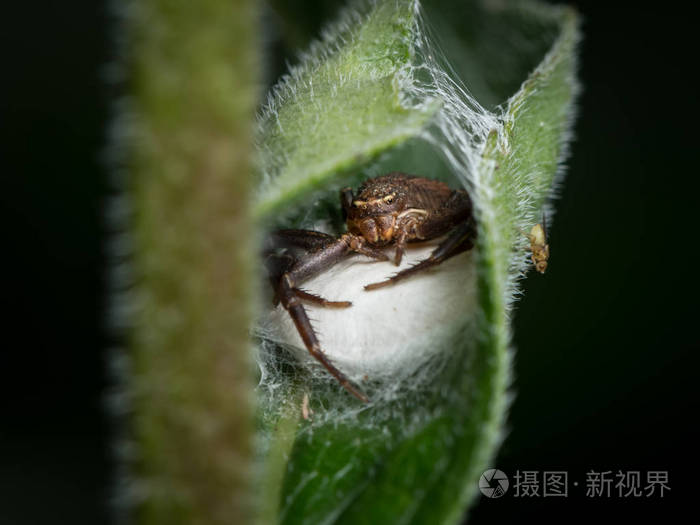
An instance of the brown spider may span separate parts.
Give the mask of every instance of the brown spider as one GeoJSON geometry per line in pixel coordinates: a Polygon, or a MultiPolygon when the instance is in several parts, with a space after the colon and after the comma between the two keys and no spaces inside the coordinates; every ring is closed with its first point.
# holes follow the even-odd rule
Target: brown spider
{"type": "Polygon", "coordinates": [[[433,239],[448,234],[429,257],[383,281],[366,285],[365,290],[370,291],[389,285],[444,262],[449,258],[472,248],[476,235],[471,199],[465,190],[453,190],[442,182],[397,172],[364,181],[355,197],[351,188],[341,189],[341,202],[347,225],[348,232],[338,237],[311,230],[279,230],[270,234],[266,251],[266,264],[275,293],[274,304],[281,303],[290,315],[308,351],[352,394],[363,402],[369,401],[324,354],[301,301],[308,301],[325,307],[342,308],[352,306],[348,301],[330,301],[298,288],[304,281],[330,267],[353,253],[359,253],[380,261],[389,260],[382,248],[394,246],[394,264],[399,265],[407,243],[433,239]]]}

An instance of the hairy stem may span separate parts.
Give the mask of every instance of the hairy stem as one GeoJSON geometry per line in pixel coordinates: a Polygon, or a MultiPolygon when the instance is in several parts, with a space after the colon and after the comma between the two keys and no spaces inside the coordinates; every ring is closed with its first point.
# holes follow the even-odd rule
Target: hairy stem
{"type": "Polygon", "coordinates": [[[251,139],[258,80],[258,32],[255,1],[204,0],[196,3],[161,0],[131,2],[124,10],[131,119],[127,142],[129,178],[126,189],[133,211],[130,225],[134,243],[133,269],[137,280],[130,296],[133,317],[129,340],[131,368],[126,386],[133,401],[130,433],[138,450],[130,465],[135,518],[141,523],[243,523],[251,520],[252,383],[248,332],[252,309],[253,234],[249,213],[251,139]]]}

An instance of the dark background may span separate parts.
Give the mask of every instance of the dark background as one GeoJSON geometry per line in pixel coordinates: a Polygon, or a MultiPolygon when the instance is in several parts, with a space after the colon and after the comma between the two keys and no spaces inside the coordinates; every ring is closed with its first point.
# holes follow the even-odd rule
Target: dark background
{"type": "MultiPolygon", "coordinates": [[[[584,16],[581,75],[584,87],[569,168],[550,237],[552,256],[547,275],[530,275],[515,316],[515,398],[509,418],[509,433],[494,464],[512,477],[516,470],[568,470],[570,497],[564,500],[512,498],[512,492],[497,500],[482,499],[472,510],[472,523],[532,518],[543,524],[573,518],[601,519],[613,516],[644,522],[674,516],[693,499],[696,483],[697,351],[695,262],[697,193],[690,186],[697,173],[698,150],[691,113],[698,88],[691,75],[697,60],[690,56],[695,32],[684,24],[685,13],[575,3],[584,16]],[[669,471],[670,490],[663,499],[585,498],[585,476],[591,470],[669,471]]],[[[0,523],[100,523],[108,520],[107,502],[113,465],[109,459],[109,427],[101,399],[107,382],[104,325],[105,255],[104,207],[109,184],[99,156],[105,142],[110,93],[99,73],[112,54],[107,8],[95,1],[70,2],[48,2],[3,16],[1,23],[2,74],[2,222],[6,248],[3,252],[4,342],[0,357],[0,523]]],[[[266,42],[271,61],[266,81],[272,83],[296,48],[335,10],[332,2],[290,2],[263,21],[272,30],[266,42]]]]}

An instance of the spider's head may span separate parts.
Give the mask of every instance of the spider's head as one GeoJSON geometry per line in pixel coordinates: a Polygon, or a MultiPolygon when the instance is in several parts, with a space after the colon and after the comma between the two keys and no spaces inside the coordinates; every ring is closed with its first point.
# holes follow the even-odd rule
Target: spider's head
{"type": "Polygon", "coordinates": [[[392,241],[394,236],[397,216],[403,207],[403,199],[394,192],[383,194],[374,194],[366,195],[362,192],[356,199],[349,193],[343,193],[343,206],[347,216],[348,228],[350,232],[361,235],[371,244],[382,246],[392,241]]]}
{"type": "Polygon", "coordinates": [[[395,230],[396,216],[392,214],[383,215],[368,217],[352,221],[348,220],[349,230],[354,233],[362,235],[370,244],[381,246],[387,244],[393,240],[395,230]]]}

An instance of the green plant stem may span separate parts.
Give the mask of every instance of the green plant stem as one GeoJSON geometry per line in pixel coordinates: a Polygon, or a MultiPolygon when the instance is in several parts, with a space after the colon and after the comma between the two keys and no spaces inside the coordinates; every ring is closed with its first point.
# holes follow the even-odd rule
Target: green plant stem
{"type": "Polygon", "coordinates": [[[133,269],[137,280],[130,298],[134,313],[129,343],[132,370],[126,384],[133,407],[130,432],[136,446],[135,460],[129,465],[137,498],[133,511],[139,524],[179,523],[224,524],[249,522],[252,517],[251,477],[252,467],[252,386],[249,333],[251,316],[254,233],[249,215],[251,140],[258,81],[258,35],[256,2],[146,0],[130,3],[124,12],[133,128],[128,136],[128,194],[133,210],[130,226],[134,241],[133,269]]]}

